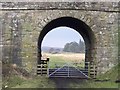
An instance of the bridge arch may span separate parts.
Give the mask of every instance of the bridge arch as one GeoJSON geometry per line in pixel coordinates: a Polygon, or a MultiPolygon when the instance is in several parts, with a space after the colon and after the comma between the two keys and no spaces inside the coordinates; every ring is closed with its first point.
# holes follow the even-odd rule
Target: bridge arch
{"type": "Polygon", "coordinates": [[[76,18],[70,17],[61,17],[56,19],[55,19],[51,21],[44,27],[39,36],[38,41],[38,64],[40,64],[41,56],[42,56],[41,51],[41,47],[42,41],[46,34],[53,29],[59,27],[63,26],[71,28],[77,31],[83,38],[85,42],[85,49],[86,47],[85,56],[85,62],[93,62],[95,54],[95,49],[94,51],[95,47],[95,37],[94,33],[90,27],[84,22],[83,21],[76,18]]]}

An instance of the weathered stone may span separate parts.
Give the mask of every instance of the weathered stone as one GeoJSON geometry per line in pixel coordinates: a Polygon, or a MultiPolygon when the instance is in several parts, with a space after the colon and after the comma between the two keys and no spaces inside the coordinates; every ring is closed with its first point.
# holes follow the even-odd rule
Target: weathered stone
{"type": "Polygon", "coordinates": [[[40,2],[36,3],[30,2],[19,2],[15,3],[9,2],[11,3],[2,3],[2,7],[0,7],[2,11],[2,13],[0,13],[1,16],[2,14],[2,18],[0,19],[2,23],[2,36],[3,40],[1,41],[3,45],[3,50],[6,50],[10,53],[6,55],[4,51],[4,59],[8,60],[12,58],[18,60],[22,59],[23,63],[28,61],[26,60],[32,60],[31,64],[37,62],[38,45],[38,39],[40,34],[43,30],[44,27],[52,21],[61,17],[72,17],[84,22],[87,26],[88,25],[91,29],[93,33],[92,33],[88,31],[92,35],[90,36],[94,35],[94,38],[89,38],[84,36],[83,38],[87,39],[91,39],[95,41],[93,44],[96,45],[92,48],[87,47],[87,57],[85,58],[93,58],[89,60],[91,60],[96,62],[97,69],[98,73],[104,72],[111,68],[116,62],[117,64],[118,50],[118,16],[119,10],[118,5],[115,1],[114,3],[110,2],[40,2]],[[15,53],[11,53],[10,51],[11,49],[15,51],[15,53]],[[4,46],[8,44],[8,47],[4,46]],[[92,53],[88,52],[91,51],[92,53]]]}

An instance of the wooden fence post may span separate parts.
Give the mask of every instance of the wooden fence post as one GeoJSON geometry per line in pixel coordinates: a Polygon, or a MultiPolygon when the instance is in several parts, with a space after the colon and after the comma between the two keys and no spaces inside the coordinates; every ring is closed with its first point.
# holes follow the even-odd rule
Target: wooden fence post
{"type": "Polygon", "coordinates": [[[49,58],[47,58],[47,75],[49,75],[49,58]]]}
{"type": "Polygon", "coordinates": [[[88,63],[88,75],[90,78],[90,62],[86,62],[88,63]]]}

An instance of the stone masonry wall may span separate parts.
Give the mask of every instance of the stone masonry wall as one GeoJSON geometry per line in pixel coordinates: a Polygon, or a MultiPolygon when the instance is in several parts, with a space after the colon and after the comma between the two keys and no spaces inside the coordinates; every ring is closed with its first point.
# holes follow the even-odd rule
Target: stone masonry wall
{"type": "Polygon", "coordinates": [[[93,59],[97,64],[98,73],[101,73],[106,71],[112,67],[117,63],[118,55],[118,15],[119,11],[118,10],[118,6],[116,2],[110,3],[100,2],[102,3],[93,2],[89,3],[89,2],[69,3],[60,3],[56,2],[58,3],[38,3],[9,3],[2,3],[2,13],[0,13],[2,17],[0,19],[2,22],[2,35],[3,41],[2,39],[3,45],[3,49],[4,55],[3,60],[8,61],[6,60],[12,59],[13,53],[11,50],[16,47],[20,49],[17,50],[17,56],[16,60],[22,60],[22,64],[26,67],[28,64],[29,70],[27,67],[27,70],[34,71],[36,67],[35,67],[37,63],[37,47],[38,39],[39,35],[42,30],[48,23],[54,19],[61,17],[68,16],[76,18],[83,21],[84,22],[91,28],[94,33],[96,41],[95,43],[96,53],[93,59]],[[13,18],[17,18],[16,19],[15,23],[12,23],[13,18]],[[15,42],[17,42],[16,44],[20,45],[19,46],[15,45],[15,42]]]}

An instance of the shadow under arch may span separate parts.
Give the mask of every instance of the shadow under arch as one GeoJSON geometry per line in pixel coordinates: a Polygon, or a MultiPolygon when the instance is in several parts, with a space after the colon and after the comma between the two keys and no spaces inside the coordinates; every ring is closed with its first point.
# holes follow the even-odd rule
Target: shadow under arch
{"type": "Polygon", "coordinates": [[[43,29],[40,33],[38,40],[38,64],[40,64],[42,54],[41,56],[41,47],[42,41],[46,34],[53,29],[58,27],[63,26],[71,28],[77,31],[83,38],[85,42],[85,50],[86,48],[85,53],[85,62],[92,62],[94,57],[93,57],[95,53],[94,54],[95,44],[95,37],[93,32],[89,26],[84,22],[76,18],[70,17],[62,17],[55,19],[48,23],[43,29]]]}

